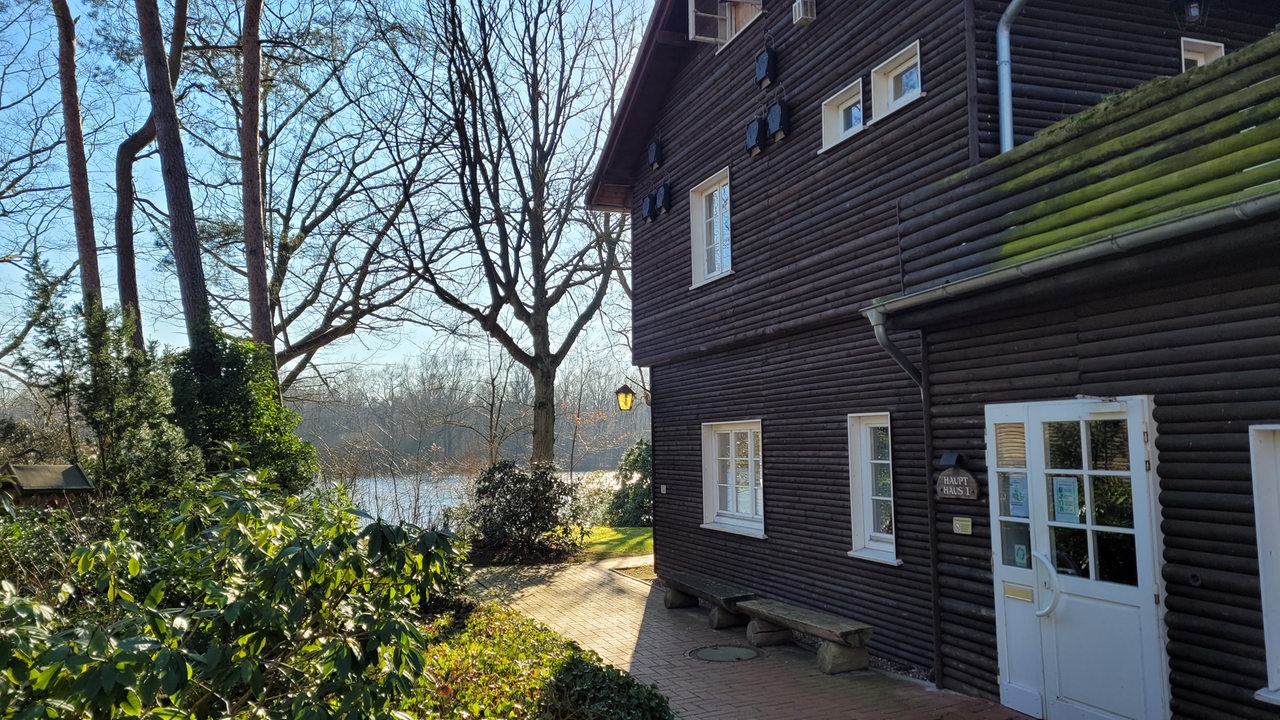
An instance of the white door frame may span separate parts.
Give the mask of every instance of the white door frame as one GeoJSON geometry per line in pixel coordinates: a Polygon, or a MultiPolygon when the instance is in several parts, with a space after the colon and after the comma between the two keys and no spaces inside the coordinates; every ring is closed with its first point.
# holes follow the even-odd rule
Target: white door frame
{"type": "MultiPolygon", "coordinates": [[[[1058,586],[1061,581],[1044,552],[1019,551],[1029,557],[1013,559],[1020,567],[1004,563],[995,425],[999,423],[1024,423],[1024,432],[1030,432],[1030,422],[1051,421],[1045,416],[1083,417],[1101,414],[1124,415],[1130,430],[1131,476],[1135,484],[1144,481],[1147,499],[1146,536],[1150,545],[1150,558],[1144,583],[1156,595],[1139,612],[1154,612],[1151,644],[1143,651],[1157,667],[1147,667],[1147,681],[1152,688],[1150,703],[1162,708],[1155,717],[1168,717],[1169,710],[1168,668],[1164,618],[1164,587],[1160,572],[1163,542],[1159,527],[1158,483],[1154,471],[1154,436],[1151,419],[1152,400],[1147,395],[1121,398],[1077,398],[1073,400],[996,404],[986,406],[985,427],[992,543],[992,560],[1000,676],[1001,703],[1034,717],[1045,717],[1052,700],[1044,692],[1057,681],[1045,675],[1057,661],[1048,658],[1041,634],[1046,622],[1038,616],[1051,614],[1059,597],[1058,586]]],[[[1029,512],[1029,530],[1034,536],[1039,518],[1029,512]]]]}

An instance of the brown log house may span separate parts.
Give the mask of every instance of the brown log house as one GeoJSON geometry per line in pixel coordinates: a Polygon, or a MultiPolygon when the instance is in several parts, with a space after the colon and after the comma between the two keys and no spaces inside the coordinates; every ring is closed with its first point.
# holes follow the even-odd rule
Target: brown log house
{"type": "Polygon", "coordinates": [[[1280,145],[1279,5],[1269,0],[657,0],[587,200],[632,215],[634,363],[651,369],[657,571],[693,572],[874,626],[871,653],[926,670],[940,687],[994,699],[1037,718],[1270,718],[1280,717],[1280,145]]]}

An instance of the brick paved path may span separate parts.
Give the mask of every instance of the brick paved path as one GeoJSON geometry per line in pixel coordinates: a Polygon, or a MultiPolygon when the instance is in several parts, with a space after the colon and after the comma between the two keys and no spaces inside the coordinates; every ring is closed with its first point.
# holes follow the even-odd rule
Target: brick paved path
{"type": "Polygon", "coordinates": [[[1025,716],[990,702],[936,689],[926,684],[870,670],[830,676],[817,672],[812,652],[790,645],[760,648],[757,659],[734,662],[709,662],[689,657],[690,650],[713,645],[747,646],[743,627],[717,631],[709,628],[706,609],[664,610],[661,590],[614,572],[610,568],[649,564],[649,557],[570,565],[479,569],[475,576],[476,583],[523,612],[599,653],[608,662],[627,671],[644,683],[653,684],[670,699],[672,708],[685,720],[1025,720],[1025,716]]]}

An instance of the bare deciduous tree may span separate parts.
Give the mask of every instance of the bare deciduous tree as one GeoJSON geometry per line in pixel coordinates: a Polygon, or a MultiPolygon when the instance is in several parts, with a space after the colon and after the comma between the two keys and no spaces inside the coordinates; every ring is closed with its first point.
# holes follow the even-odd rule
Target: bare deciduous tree
{"type": "Polygon", "coordinates": [[[445,72],[434,82],[412,76],[411,92],[429,100],[436,113],[448,119],[452,136],[442,155],[449,174],[429,202],[441,219],[418,228],[412,248],[423,280],[436,299],[454,314],[445,327],[465,326],[493,338],[530,373],[534,392],[532,461],[554,460],[557,371],[606,297],[626,220],[585,211],[582,204],[586,187],[629,53],[615,39],[634,37],[634,14],[608,0],[505,0],[452,0],[426,5],[427,21],[420,38],[434,49],[445,72]]]}

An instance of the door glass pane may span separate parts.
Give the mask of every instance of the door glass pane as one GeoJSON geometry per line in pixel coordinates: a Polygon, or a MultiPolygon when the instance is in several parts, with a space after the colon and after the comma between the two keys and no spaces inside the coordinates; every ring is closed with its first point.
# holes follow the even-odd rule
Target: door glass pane
{"type": "Polygon", "coordinates": [[[1097,470],[1126,471],[1130,470],[1127,424],[1124,420],[1106,420],[1104,421],[1090,421],[1086,423],[1088,429],[1090,454],[1090,469],[1097,470]]]}
{"type": "Polygon", "coordinates": [[[1129,477],[1094,476],[1092,480],[1093,524],[1129,528],[1133,528],[1133,500],[1131,483],[1129,477]]]}
{"type": "Polygon", "coordinates": [[[1001,521],[1002,560],[1004,565],[1022,568],[1031,568],[1031,560],[1030,526],[1025,523],[1001,521]]]}
{"type": "Polygon", "coordinates": [[[1137,575],[1135,537],[1129,534],[1102,532],[1094,532],[1098,562],[1098,579],[1106,581],[1132,585],[1137,585],[1137,575]]]}
{"type": "Polygon", "coordinates": [[[1085,514],[1086,507],[1083,477],[1077,476],[1069,476],[1055,475],[1047,478],[1048,499],[1050,503],[1049,517],[1053,522],[1062,523],[1082,524],[1086,523],[1085,514]]]}
{"type": "Polygon", "coordinates": [[[871,426],[869,430],[871,438],[871,460],[889,460],[891,455],[889,432],[888,426],[871,426]]]}
{"type": "Polygon", "coordinates": [[[1089,556],[1087,530],[1071,528],[1051,527],[1051,539],[1055,568],[1060,574],[1084,577],[1089,577],[1089,556]]]}
{"type": "Polygon", "coordinates": [[[999,480],[1000,515],[1014,517],[1029,518],[1028,478],[1026,474],[1001,472],[998,476],[999,480]]]}
{"type": "Polygon", "coordinates": [[[873,470],[874,478],[874,490],[873,495],[878,497],[887,498],[892,498],[892,477],[891,468],[888,463],[873,463],[871,466],[873,470]]]}
{"type": "Polygon", "coordinates": [[[1048,468],[1074,469],[1082,469],[1084,466],[1082,461],[1080,425],[1076,422],[1051,422],[1044,424],[1044,439],[1046,451],[1046,462],[1048,468]]]}
{"type": "Polygon", "coordinates": [[[996,459],[998,467],[1024,468],[1027,466],[1026,459],[1026,441],[1023,423],[1004,423],[995,425],[996,453],[996,459]]]}
{"type": "Polygon", "coordinates": [[[874,523],[873,532],[882,534],[893,535],[893,519],[892,502],[884,500],[873,500],[874,523]]]}

